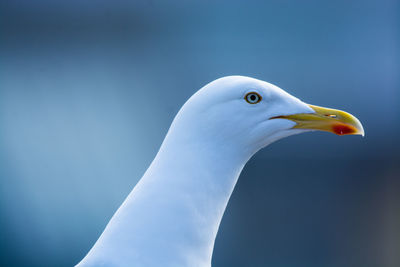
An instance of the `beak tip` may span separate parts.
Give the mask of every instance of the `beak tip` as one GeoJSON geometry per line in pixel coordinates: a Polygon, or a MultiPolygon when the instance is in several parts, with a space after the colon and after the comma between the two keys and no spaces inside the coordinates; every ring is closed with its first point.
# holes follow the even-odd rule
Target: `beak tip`
{"type": "Polygon", "coordinates": [[[363,127],[361,131],[360,130],[360,135],[363,137],[365,137],[365,133],[363,127]]]}
{"type": "Polygon", "coordinates": [[[363,127],[360,121],[355,117],[354,118],[355,122],[356,120],[356,125],[358,130],[358,134],[362,136],[363,137],[365,137],[365,132],[363,127]]]}

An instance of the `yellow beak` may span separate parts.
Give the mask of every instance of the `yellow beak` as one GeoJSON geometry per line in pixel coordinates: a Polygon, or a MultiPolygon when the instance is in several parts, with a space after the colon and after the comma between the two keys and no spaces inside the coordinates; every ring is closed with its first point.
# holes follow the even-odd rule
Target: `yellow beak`
{"type": "Polygon", "coordinates": [[[300,129],[305,129],[325,131],[337,134],[338,135],[360,135],[364,136],[364,130],[359,120],[354,116],[344,111],[320,107],[318,106],[309,105],[316,113],[304,113],[282,116],[274,117],[277,118],[281,118],[291,120],[297,123],[293,128],[300,129]]]}

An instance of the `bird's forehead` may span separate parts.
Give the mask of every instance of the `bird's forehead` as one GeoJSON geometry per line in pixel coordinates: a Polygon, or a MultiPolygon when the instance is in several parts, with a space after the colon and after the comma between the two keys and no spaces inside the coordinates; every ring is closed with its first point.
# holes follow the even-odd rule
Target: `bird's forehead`
{"type": "Polygon", "coordinates": [[[230,76],[217,80],[213,87],[217,87],[214,89],[218,89],[223,94],[236,95],[240,95],[250,90],[258,91],[260,93],[268,94],[278,92],[279,88],[267,82],[248,77],[240,76],[230,76]]]}
{"type": "Polygon", "coordinates": [[[290,95],[276,85],[264,81],[253,79],[248,79],[250,80],[245,80],[241,82],[238,82],[234,87],[232,91],[235,91],[237,96],[241,96],[249,92],[253,91],[259,93],[263,98],[272,100],[275,99],[289,97],[290,95]]]}
{"type": "Polygon", "coordinates": [[[242,98],[248,93],[253,91],[258,93],[266,100],[271,101],[281,99],[291,98],[291,95],[287,93],[283,90],[276,86],[270,83],[260,80],[248,77],[242,76],[228,76],[214,81],[202,88],[199,92],[199,96],[205,100],[218,103],[232,100],[242,98]]]}

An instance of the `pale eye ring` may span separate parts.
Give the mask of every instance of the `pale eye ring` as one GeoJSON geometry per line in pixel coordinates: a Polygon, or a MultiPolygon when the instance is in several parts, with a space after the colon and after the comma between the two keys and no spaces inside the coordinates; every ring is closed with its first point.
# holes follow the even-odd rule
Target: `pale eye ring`
{"type": "Polygon", "coordinates": [[[244,98],[249,104],[255,104],[259,103],[262,99],[262,98],[258,93],[254,92],[250,92],[246,94],[244,98]]]}

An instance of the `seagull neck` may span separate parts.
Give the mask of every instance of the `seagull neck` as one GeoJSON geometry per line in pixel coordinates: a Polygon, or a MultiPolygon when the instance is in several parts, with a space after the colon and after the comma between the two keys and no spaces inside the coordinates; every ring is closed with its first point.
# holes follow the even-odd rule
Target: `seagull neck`
{"type": "Polygon", "coordinates": [[[196,262],[202,261],[207,262],[206,267],[210,264],[215,240],[219,226],[228,202],[243,167],[250,156],[240,154],[227,147],[218,147],[208,144],[197,145],[195,144],[181,145],[178,151],[175,145],[165,142],[145,176],[143,182],[156,183],[161,187],[162,193],[157,196],[162,202],[168,216],[168,225],[164,222],[165,231],[169,231],[165,238],[171,237],[170,243],[180,241],[182,246],[196,258],[196,262]]]}
{"type": "Polygon", "coordinates": [[[107,263],[113,266],[193,266],[210,267],[214,244],[220,222],[232,192],[243,167],[249,157],[233,151],[230,146],[222,147],[205,142],[199,143],[186,142],[181,139],[167,137],[152,164],[113,217],[95,245],[78,267],[97,266],[107,263]]]}

